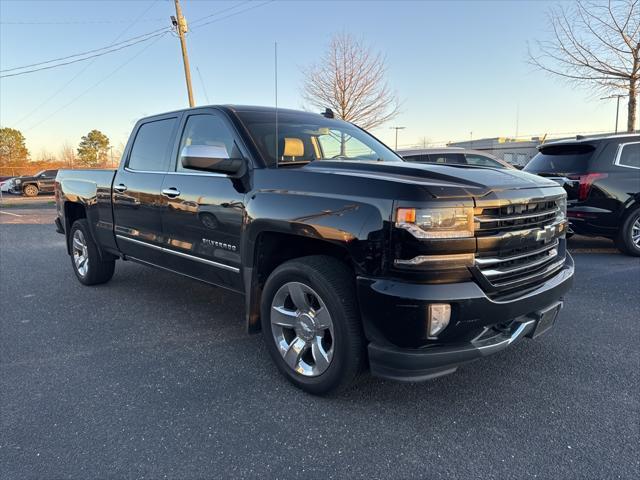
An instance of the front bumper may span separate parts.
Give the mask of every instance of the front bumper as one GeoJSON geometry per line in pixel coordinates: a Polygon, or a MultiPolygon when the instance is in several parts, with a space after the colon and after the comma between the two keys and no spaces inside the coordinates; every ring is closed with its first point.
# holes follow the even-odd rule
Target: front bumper
{"type": "Polygon", "coordinates": [[[540,312],[560,305],[560,300],[572,285],[574,269],[573,259],[567,254],[564,266],[558,273],[520,296],[504,298],[490,298],[475,282],[435,285],[405,283],[392,280],[358,278],[358,290],[365,333],[369,342],[368,351],[371,371],[374,375],[395,380],[420,381],[454,372],[460,364],[503,350],[522,339],[533,335],[540,319],[540,312]],[[451,303],[452,315],[450,323],[437,340],[427,340],[426,325],[426,314],[429,303],[451,303]]]}

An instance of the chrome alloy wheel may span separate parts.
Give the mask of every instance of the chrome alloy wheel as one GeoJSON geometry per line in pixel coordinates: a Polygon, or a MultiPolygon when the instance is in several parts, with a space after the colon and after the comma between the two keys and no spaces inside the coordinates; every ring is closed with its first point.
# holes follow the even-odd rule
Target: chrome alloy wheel
{"type": "Polygon", "coordinates": [[[315,377],[325,372],[331,363],[335,345],[333,324],[330,313],[320,296],[311,288],[303,283],[295,282],[288,282],[279,288],[272,301],[270,312],[270,318],[272,334],[279,352],[289,367],[299,374],[310,377],[315,377]]]}
{"type": "Polygon", "coordinates": [[[72,241],[72,253],[76,269],[81,277],[85,277],[87,273],[89,265],[88,252],[85,236],[81,230],[75,230],[72,241]]]}
{"type": "Polygon", "coordinates": [[[638,217],[635,221],[631,229],[631,239],[634,245],[638,248],[640,248],[640,217],[638,217]]]}

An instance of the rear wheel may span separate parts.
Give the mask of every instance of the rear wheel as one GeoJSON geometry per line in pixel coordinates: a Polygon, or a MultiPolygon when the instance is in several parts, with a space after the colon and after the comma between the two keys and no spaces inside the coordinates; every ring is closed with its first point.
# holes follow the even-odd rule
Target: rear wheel
{"type": "Polygon", "coordinates": [[[37,186],[38,185],[28,184],[30,185],[26,185],[23,189],[23,194],[28,197],[35,197],[39,194],[39,190],[37,186]]]}
{"type": "Polygon", "coordinates": [[[640,256],[640,208],[637,208],[627,216],[624,222],[616,240],[616,245],[625,254],[633,256],[640,256]]]}
{"type": "Polygon", "coordinates": [[[104,283],[108,281],[112,278],[115,267],[115,260],[101,260],[98,248],[90,235],[88,224],[85,219],[81,219],[74,222],[70,232],[71,252],[71,262],[76,276],[80,282],[86,285],[94,285],[104,283]]]}
{"type": "Polygon", "coordinates": [[[352,384],[365,363],[364,338],[358,313],[353,274],[345,264],[331,257],[311,256],[285,262],[268,277],[262,296],[261,307],[262,330],[269,352],[281,373],[296,386],[308,392],[316,394],[334,393],[352,384]]]}

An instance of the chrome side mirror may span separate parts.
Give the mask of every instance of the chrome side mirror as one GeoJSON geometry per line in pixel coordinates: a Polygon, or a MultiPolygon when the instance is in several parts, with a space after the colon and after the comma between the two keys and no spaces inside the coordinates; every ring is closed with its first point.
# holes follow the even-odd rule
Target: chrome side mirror
{"type": "Polygon", "coordinates": [[[190,145],[184,147],[180,155],[180,159],[182,166],[189,169],[205,171],[228,174],[236,174],[241,171],[245,162],[240,158],[230,158],[229,153],[224,145],[190,145]]]}

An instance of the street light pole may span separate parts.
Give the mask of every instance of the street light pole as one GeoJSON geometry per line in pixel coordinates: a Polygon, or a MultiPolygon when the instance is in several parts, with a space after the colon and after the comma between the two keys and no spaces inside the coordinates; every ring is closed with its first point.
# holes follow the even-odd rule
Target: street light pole
{"type": "Polygon", "coordinates": [[[626,97],[626,95],[619,94],[615,94],[607,97],[600,98],[600,100],[612,99],[615,98],[617,99],[616,108],[615,133],[617,134],[618,132],[618,127],[619,109],[620,99],[626,97]]]}
{"type": "Polygon", "coordinates": [[[390,127],[390,128],[395,130],[395,150],[399,149],[398,148],[398,131],[401,130],[405,129],[407,127],[401,126],[397,126],[393,127],[390,127]]]}

